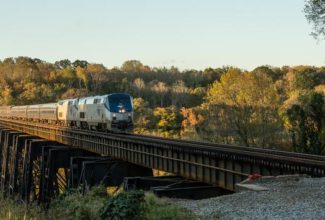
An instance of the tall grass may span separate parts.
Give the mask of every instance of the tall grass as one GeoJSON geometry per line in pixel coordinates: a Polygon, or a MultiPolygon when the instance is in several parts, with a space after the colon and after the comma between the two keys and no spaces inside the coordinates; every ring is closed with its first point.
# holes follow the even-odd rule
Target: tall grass
{"type": "Polygon", "coordinates": [[[34,204],[29,204],[28,206],[16,200],[7,198],[4,197],[2,192],[0,192],[0,220],[21,220],[19,219],[26,220],[32,220],[45,219],[46,215],[42,208],[34,204]]]}

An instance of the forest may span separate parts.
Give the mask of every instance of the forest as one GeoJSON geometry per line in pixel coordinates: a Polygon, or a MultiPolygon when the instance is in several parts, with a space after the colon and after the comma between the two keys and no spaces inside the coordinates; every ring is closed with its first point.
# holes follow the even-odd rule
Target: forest
{"type": "Polygon", "coordinates": [[[136,60],[130,60],[123,63],[121,67],[107,68],[103,64],[89,63],[84,60],[71,61],[66,59],[51,63],[36,58],[22,57],[0,59],[0,105],[20,105],[56,102],[63,99],[106,94],[116,92],[126,92],[134,97],[135,123],[134,133],[156,135],[172,138],[186,139],[273,149],[277,149],[316,154],[325,155],[325,67],[302,66],[284,67],[260,66],[251,71],[244,70],[230,66],[224,66],[220,68],[207,68],[203,70],[185,70],[181,71],[176,67],[151,67],[136,60]]]}

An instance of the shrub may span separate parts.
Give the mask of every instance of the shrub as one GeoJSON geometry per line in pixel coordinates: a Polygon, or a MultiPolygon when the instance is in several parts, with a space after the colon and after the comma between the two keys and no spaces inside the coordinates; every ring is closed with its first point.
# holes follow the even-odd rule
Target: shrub
{"type": "Polygon", "coordinates": [[[117,195],[109,200],[105,206],[101,215],[101,219],[110,220],[123,220],[127,219],[132,220],[143,219],[143,215],[145,210],[144,196],[144,192],[142,191],[132,191],[130,192],[122,192],[117,195]]]}

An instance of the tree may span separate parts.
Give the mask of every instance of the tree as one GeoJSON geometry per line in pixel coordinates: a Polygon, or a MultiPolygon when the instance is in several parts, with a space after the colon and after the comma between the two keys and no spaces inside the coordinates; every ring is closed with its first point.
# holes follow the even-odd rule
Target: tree
{"type": "Polygon", "coordinates": [[[171,107],[164,108],[158,107],[154,109],[153,114],[156,118],[156,126],[158,130],[158,132],[164,136],[165,137],[174,136],[179,134],[181,128],[180,124],[182,120],[180,113],[175,106],[169,106],[171,107]]]}
{"type": "Polygon", "coordinates": [[[77,66],[76,69],[76,75],[78,79],[79,89],[83,88],[82,87],[82,81],[85,86],[86,90],[89,91],[89,86],[90,78],[88,74],[87,74],[85,69],[79,66],[77,66]]]}
{"type": "Polygon", "coordinates": [[[302,67],[294,69],[294,78],[293,82],[294,86],[294,89],[301,90],[306,90],[313,89],[316,84],[317,86],[316,76],[316,72],[315,68],[305,67],[302,67]]]}
{"type": "Polygon", "coordinates": [[[100,88],[107,80],[107,69],[101,64],[89,64],[86,69],[86,73],[90,76],[91,91],[96,93],[100,92],[100,88]]]}
{"type": "Polygon", "coordinates": [[[133,84],[135,89],[136,89],[138,97],[142,96],[141,95],[141,93],[145,87],[145,85],[144,81],[140,78],[137,78],[135,79],[133,84]]]}
{"type": "Polygon", "coordinates": [[[59,71],[62,78],[65,83],[66,81],[68,88],[69,88],[73,87],[74,82],[78,81],[77,80],[76,72],[75,70],[68,67],[69,68],[63,68],[63,69],[59,71]]]}
{"type": "Polygon", "coordinates": [[[71,61],[67,59],[62,59],[64,60],[57,61],[53,64],[58,68],[64,69],[65,68],[71,67],[72,65],[71,61]]]}
{"type": "Polygon", "coordinates": [[[160,97],[160,107],[163,107],[164,99],[165,96],[168,91],[168,88],[164,82],[158,82],[158,83],[154,85],[152,89],[156,92],[159,93],[160,97]]]}
{"type": "Polygon", "coordinates": [[[200,130],[205,120],[204,116],[201,113],[201,108],[197,107],[193,108],[181,108],[181,113],[183,118],[181,134],[182,138],[191,139],[201,139],[200,134],[200,130]]]}
{"type": "MultiPolygon", "coordinates": [[[[271,146],[274,140],[274,135],[277,133],[280,126],[280,119],[277,113],[277,110],[279,106],[279,100],[278,95],[272,80],[269,76],[264,73],[258,73],[254,72],[248,73],[243,73],[238,69],[229,69],[228,72],[223,75],[220,80],[215,82],[208,91],[206,107],[209,112],[213,113],[220,124],[228,124],[228,128],[233,128],[240,139],[240,143],[249,146],[259,146],[264,147],[271,146]]],[[[214,119],[210,121],[213,123],[214,119]]]]}
{"type": "Polygon", "coordinates": [[[324,101],[325,97],[321,94],[313,91],[299,97],[299,103],[293,105],[288,109],[286,113],[288,122],[287,123],[287,127],[291,134],[292,142],[294,151],[299,152],[306,153],[321,154],[325,154],[325,103],[324,101]]]}
{"type": "Polygon", "coordinates": [[[121,69],[122,71],[126,72],[137,73],[142,71],[144,67],[142,63],[140,61],[134,60],[128,60],[130,61],[125,61],[122,66],[121,69]]]}
{"type": "Polygon", "coordinates": [[[282,75],[284,73],[279,70],[277,71],[269,66],[260,66],[256,68],[251,72],[253,72],[257,74],[261,74],[263,73],[269,76],[270,77],[275,81],[278,80],[282,75]]]}
{"type": "Polygon", "coordinates": [[[14,99],[12,95],[13,91],[9,86],[4,86],[6,87],[1,88],[0,99],[0,104],[3,105],[12,105],[14,103],[14,99]]]}
{"type": "Polygon", "coordinates": [[[305,11],[308,22],[313,24],[313,31],[311,34],[315,39],[325,38],[325,0],[307,0],[306,3],[304,10],[305,11]]]}
{"type": "Polygon", "coordinates": [[[151,125],[153,124],[152,115],[153,110],[149,107],[149,103],[145,101],[141,98],[136,98],[133,100],[134,108],[134,128],[135,126],[134,132],[137,133],[146,133],[155,126],[151,125]]]}
{"type": "Polygon", "coordinates": [[[186,99],[189,94],[189,90],[186,86],[184,82],[181,80],[177,80],[172,86],[172,104],[180,108],[184,106],[185,105],[187,100],[186,99]]]}
{"type": "Polygon", "coordinates": [[[87,61],[83,60],[75,60],[72,64],[74,68],[81,67],[82,68],[86,68],[87,67],[89,63],[87,61]]]}

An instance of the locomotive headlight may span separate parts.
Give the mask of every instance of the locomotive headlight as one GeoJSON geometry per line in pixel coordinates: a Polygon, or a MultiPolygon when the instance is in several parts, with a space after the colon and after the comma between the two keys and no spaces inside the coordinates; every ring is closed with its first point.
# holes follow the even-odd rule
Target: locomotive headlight
{"type": "Polygon", "coordinates": [[[116,117],[116,114],[114,112],[113,117],[116,117]]]}

